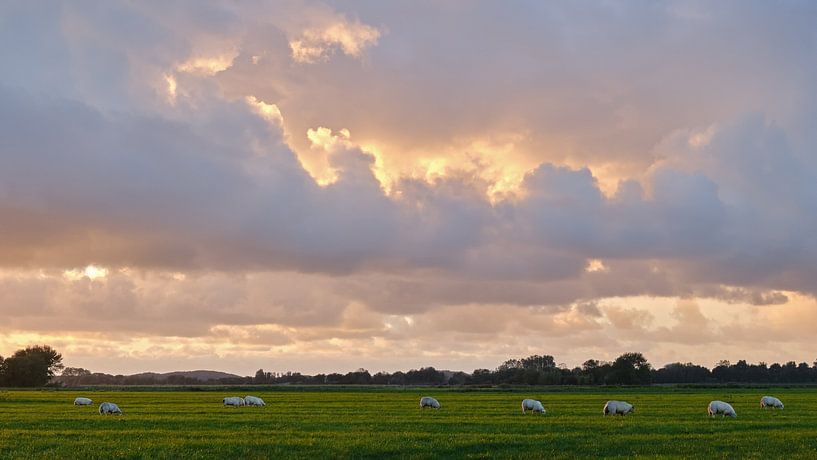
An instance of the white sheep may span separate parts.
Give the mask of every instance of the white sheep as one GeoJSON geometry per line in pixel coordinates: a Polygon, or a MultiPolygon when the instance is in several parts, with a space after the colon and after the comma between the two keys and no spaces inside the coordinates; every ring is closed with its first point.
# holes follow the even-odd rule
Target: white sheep
{"type": "Polygon", "coordinates": [[[237,407],[241,406],[245,406],[246,404],[244,399],[240,397],[226,397],[224,398],[223,399],[223,405],[226,406],[233,406],[237,407]]]}
{"type": "Polygon", "coordinates": [[[99,414],[104,415],[111,414],[122,415],[122,411],[116,404],[108,402],[102,402],[99,407],[99,414]]]}
{"type": "Polygon", "coordinates": [[[249,406],[265,406],[265,402],[260,398],[253,396],[249,396],[249,395],[244,398],[244,400],[246,405],[249,406]]]}
{"type": "Polygon", "coordinates": [[[621,415],[623,416],[629,413],[634,413],[635,409],[633,405],[623,401],[610,400],[604,405],[603,412],[604,415],[621,415]]]}
{"type": "Polygon", "coordinates": [[[769,396],[762,396],[760,403],[761,408],[776,408],[783,409],[784,407],[783,403],[779,399],[775,397],[769,396]]]}
{"type": "Polygon", "coordinates": [[[732,406],[725,402],[716,400],[710,402],[708,406],[708,413],[710,417],[720,413],[723,416],[736,417],[736,413],[732,406]]]}
{"type": "Polygon", "coordinates": [[[91,399],[83,397],[76,397],[74,401],[74,405],[90,405],[94,402],[91,399]]]}
{"type": "Polygon", "coordinates": [[[427,407],[431,407],[435,409],[440,409],[441,405],[435,398],[431,397],[422,397],[420,401],[420,407],[423,408],[427,407]]]}
{"type": "Polygon", "coordinates": [[[524,399],[522,402],[522,410],[524,414],[529,410],[535,413],[540,413],[544,414],[546,412],[541,402],[537,400],[529,399],[524,399]]]}

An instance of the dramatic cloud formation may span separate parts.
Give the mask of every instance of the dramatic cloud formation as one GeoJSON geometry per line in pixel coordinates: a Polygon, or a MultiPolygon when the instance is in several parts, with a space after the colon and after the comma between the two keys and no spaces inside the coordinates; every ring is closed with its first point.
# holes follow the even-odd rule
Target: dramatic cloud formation
{"type": "Polygon", "coordinates": [[[295,2],[155,4],[125,3],[48,5],[29,1],[0,7],[0,270],[0,355],[31,342],[49,342],[63,351],[70,364],[117,372],[205,367],[248,373],[255,369],[316,371],[403,368],[422,365],[463,369],[490,367],[511,356],[548,352],[569,365],[637,349],[659,364],[679,358],[709,365],[719,359],[809,360],[817,310],[817,89],[817,12],[808,4],[670,2],[653,5],[500,3],[329,3],[295,2]]]}

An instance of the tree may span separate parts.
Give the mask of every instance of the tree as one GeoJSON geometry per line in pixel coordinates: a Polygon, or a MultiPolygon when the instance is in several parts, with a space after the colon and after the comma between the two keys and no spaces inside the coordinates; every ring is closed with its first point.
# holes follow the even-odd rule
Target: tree
{"type": "Polygon", "coordinates": [[[541,355],[533,355],[528,357],[521,360],[521,367],[525,369],[531,369],[539,371],[542,371],[554,368],[556,367],[555,360],[553,356],[549,355],[539,356],[541,355]]]}
{"type": "Polygon", "coordinates": [[[810,379],[810,369],[807,363],[801,361],[797,367],[796,378],[797,382],[808,382],[810,379]]]}
{"type": "Polygon", "coordinates": [[[475,384],[489,384],[493,382],[493,372],[488,369],[475,369],[472,373],[468,383],[475,384]]]}
{"type": "Polygon", "coordinates": [[[468,375],[464,372],[458,371],[460,372],[454,372],[448,382],[449,385],[465,385],[468,381],[468,375]]]}
{"type": "Polygon", "coordinates": [[[632,352],[623,354],[613,362],[611,372],[608,376],[606,383],[619,384],[648,384],[651,380],[651,366],[646,359],[641,353],[632,352]]]}
{"type": "Polygon", "coordinates": [[[60,375],[64,377],[75,377],[91,375],[90,371],[83,368],[65,367],[60,375]]]}
{"type": "Polygon", "coordinates": [[[522,368],[522,364],[521,360],[517,359],[509,359],[502,363],[497,369],[499,371],[505,371],[513,369],[518,369],[522,368]]]}
{"type": "Polygon", "coordinates": [[[344,384],[361,385],[370,384],[372,380],[370,373],[366,369],[360,368],[354,372],[350,372],[343,376],[338,383],[344,384]]]}
{"type": "Polygon", "coordinates": [[[657,383],[699,383],[706,382],[710,377],[710,371],[704,367],[690,363],[671,363],[653,372],[653,381],[657,383]]]}
{"type": "Polygon", "coordinates": [[[397,371],[391,375],[389,382],[389,384],[400,385],[404,385],[407,383],[406,380],[406,375],[405,373],[401,371],[397,371]]]}
{"type": "Polygon", "coordinates": [[[387,372],[381,371],[373,375],[371,381],[373,384],[382,385],[386,385],[390,383],[391,375],[387,372]]]}
{"type": "Polygon", "coordinates": [[[2,364],[3,384],[8,386],[23,387],[45,386],[54,376],[56,372],[63,368],[61,355],[48,345],[28,347],[23,350],[19,350],[12,356],[4,360],[2,364]]]}
{"type": "MultiPolygon", "coordinates": [[[[731,381],[731,365],[730,361],[726,360],[721,360],[711,371],[712,375],[716,380],[720,382],[724,382],[731,381]]],[[[775,365],[778,369],[780,365],[775,363],[770,368],[772,375],[775,371],[775,365]]]]}
{"type": "Polygon", "coordinates": [[[69,367],[65,367],[62,371],[59,377],[54,378],[63,384],[68,386],[72,386],[77,385],[82,383],[83,379],[85,379],[92,375],[91,371],[87,370],[83,368],[69,367]]]}
{"type": "Polygon", "coordinates": [[[405,375],[406,384],[420,384],[424,385],[435,384],[441,384],[445,382],[445,374],[437,370],[433,367],[427,367],[414,370],[416,369],[409,370],[405,375]]]}
{"type": "Polygon", "coordinates": [[[582,365],[582,370],[587,373],[591,373],[600,366],[600,362],[594,359],[587,359],[582,365]]]}

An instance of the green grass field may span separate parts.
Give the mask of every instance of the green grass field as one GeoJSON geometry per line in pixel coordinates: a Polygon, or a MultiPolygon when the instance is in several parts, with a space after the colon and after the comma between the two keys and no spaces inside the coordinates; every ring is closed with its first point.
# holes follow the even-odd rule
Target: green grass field
{"type": "Polygon", "coordinates": [[[817,458],[817,389],[710,389],[645,388],[613,390],[462,391],[438,389],[385,390],[381,389],[259,391],[255,390],[178,392],[160,391],[0,391],[0,458],[290,458],[384,458],[457,458],[582,458],[608,456],[643,457],[817,458]],[[268,407],[224,408],[221,404],[222,397],[250,393],[264,398],[268,407]],[[624,399],[636,405],[636,413],[625,417],[602,417],[602,406],[607,399],[624,399]],[[713,398],[731,402],[738,413],[738,419],[707,418],[706,405],[713,398]],[[520,403],[525,396],[540,399],[548,410],[546,415],[521,414],[520,403]],[[759,398],[768,392],[781,398],[787,407],[782,411],[760,410],[759,398]],[[104,401],[116,402],[123,409],[124,416],[99,416],[96,405],[104,401]],[[418,409],[420,395],[435,395],[443,405],[440,411],[418,409]],[[92,407],[74,407],[73,398],[82,395],[94,399],[92,407]]]}

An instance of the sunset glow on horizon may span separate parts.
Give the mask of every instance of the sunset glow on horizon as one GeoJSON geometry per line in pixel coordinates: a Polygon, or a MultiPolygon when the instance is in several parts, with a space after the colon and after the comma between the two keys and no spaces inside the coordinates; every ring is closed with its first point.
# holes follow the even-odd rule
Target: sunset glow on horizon
{"type": "Polygon", "coordinates": [[[199,2],[194,15],[182,5],[120,2],[49,4],[13,2],[0,6],[0,313],[0,356],[32,344],[49,344],[63,353],[65,365],[112,373],[212,369],[248,375],[260,368],[275,372],[396,371],[424,366],[465,371],[495,367],[508,358],[547,353],[571,368],[590,358],[609,360],[627,351],[643,352],[655,366],[680,360],[710,366],[722,359],[776,362],[816,360],[817,322],[817,15],[810,3],[722,2],[599,3],[499,2],[296,2],[199,2]]]}

